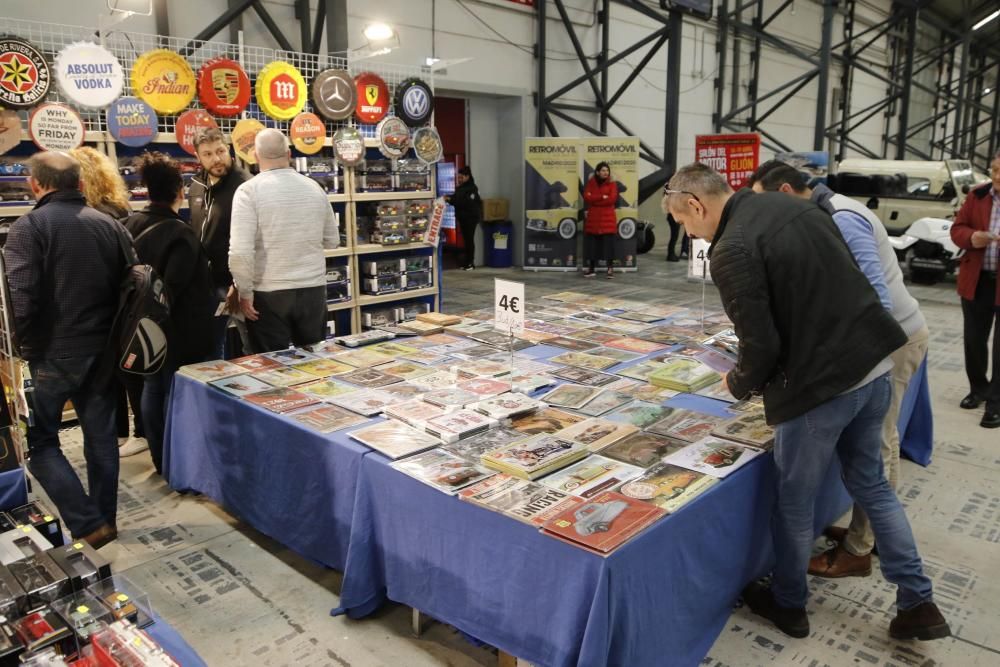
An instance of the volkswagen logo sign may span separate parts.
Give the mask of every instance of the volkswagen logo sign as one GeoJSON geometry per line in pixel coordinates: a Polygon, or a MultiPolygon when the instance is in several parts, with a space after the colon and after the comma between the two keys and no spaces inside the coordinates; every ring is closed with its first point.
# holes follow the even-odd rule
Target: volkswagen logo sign
{"type": "Polygon", "coordinates": [[[396,115],[404,121],[409,127],[415,127],[423,125],[429,120],[433,110],[433,94],[429,86],[419,78],[411,78],[403,81],[396,87],[395,104],[396,115]]]}

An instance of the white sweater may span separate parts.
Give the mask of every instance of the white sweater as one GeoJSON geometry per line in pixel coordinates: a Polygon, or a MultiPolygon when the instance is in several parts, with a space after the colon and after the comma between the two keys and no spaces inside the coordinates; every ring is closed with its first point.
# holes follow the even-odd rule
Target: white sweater
{"type": "Polygon", "coordinates": [[[238,187],[233,199],[230,236],[229,267],[241,298],[252,298],[254,291],[268,292],[325,285],[326,266],[324,249],[336,248],[340,242],[337,222],[326,194],[319,184],[289,168],[266,170],[238,187]]]}

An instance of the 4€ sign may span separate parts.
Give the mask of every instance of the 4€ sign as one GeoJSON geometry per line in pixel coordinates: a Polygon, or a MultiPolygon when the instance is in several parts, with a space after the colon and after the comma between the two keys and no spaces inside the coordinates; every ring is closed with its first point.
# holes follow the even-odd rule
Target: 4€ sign
{"type": "Polygon", "coordinates": [[[525,312],[524,284],[495,278],[494,321],[494,329],[515,335],[524,331],[525,312]]]}

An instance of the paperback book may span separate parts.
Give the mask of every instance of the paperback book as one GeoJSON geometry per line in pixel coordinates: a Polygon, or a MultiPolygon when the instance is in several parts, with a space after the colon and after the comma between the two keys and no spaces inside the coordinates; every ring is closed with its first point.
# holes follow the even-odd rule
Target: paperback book
{"type": "Polygon", "coordinates": [[[299,363],[305,361],[319,359],[317,355],[301,349],[293,348],[287,349],[262,354],[262,356],[285,365],[289,365],[299,363]]]}
{"type": "Polygon", "coordinates": [[[624,337],[609,342],[604,345],[607,347],[614,348],[645,355],[655,352],[667,349],[665,345],[638,338],[628,337],[624,337]]]}
{"type": "Polygon", "coordinates": [[[459,409],[479,401],[482,396],[454,387],[429,392],[423,395],[423,400],[434,405],[450,410],[459,409]]]}
{"type": "Polygon", "coordinates": [[[443,331],[443,326],[419,320],[413,320],[411,321],[401,322],[397,325],[399,328],[409,330],[421,335],[439,333],[443,331]]]}
{"type": "Polygon", "coordinates": [[[663,367],[663,363],[651,361],[645,361],[615,371],[616,375],[643,381],[648,381],[649,376],[663,367]]]}
{"type": "Polygon", "coordinates": [[[238,365],[226,361],[219,360],[189,365],[181,367],[178,371],[180,374],[202,382],[207,383],[211,381],[246,373],[246,369],[238,365]]]}
{"type": "Polygon", "coordinates": [[[670,358],[663,363],[662,367],[648,377],[648,381],[656,386],[683,392],[691,393],[721,380],[721,376],[715,371],[698,360],[684,357],[670,358]]]}
{"type": "Polygon", "coordinates": [[[242,397],[248,394],[267,390],[274,387],[249,374],[244,374],[211,381],[208,384],[236,397],[242,397]]]}
{"type": "Polygon", "coordinates": [[[279,387],[243,396],[244,400],[273,412],[282,413],[288,412],[316,403],[318,399],[286,387],[279,387]]]}
{"type": "Polygon", "coordinates": [[[580,498],[548,487],[541,484],[524,480],[501,473],[462,490],[459,495],[462,499],[501,513],[528,524],[539,526],[560,513],[584,502],[580,498]]]}
{"type": "Polygon", "coordinates": [[[322,433],[327,433],[363,423],[367,421],[366,418],[333,405],[317,404],[287,414],[294,420],[312,429],[322,433]]]}
{"type": "Polygon", "coordinates": [[[622,392],[606,389],[578,409],[580,413],[588,416],[595,417],[602,415],[610,411],[630,403],[634,399],[629,395],[622,392]]]}
{"type": "Polygon", "coordinates": [[[464,391],[474,394],[481,398],[495,396],[507,392],[511,389],[510,383],[503,381],[482,377],[471,378],[457,382],[457,388],[464,391]]]}
{"type": "Polygon", "coordinates": [[[511,424],[512,428],[526,435],[550,434],[555,433],[583,420],[583,417],[551,407],[544,407],[530,414],[514,419],[511,424]]]}
{"type": "Polygon", "coordinates": [[[697,472],[666,463],[659,463],[645,472],[640,476],[622,485],[619,490],[622,495],[649,503],[661,508],[670,513],[676,512],[683,506],[706,491],[719,481],[716,478],[697,472]]]}
{"type": "Polygon", "coordinates": [[[421,313],[416,316],[416,320],[419,321],[442,327],[455,325],[462,322],[462,318],[458,316],[444,314],[437,312],[430,312],[426,313],[421,313]]]}
{"type": "Polygon", "coordinates": [[[568,337],[561,336],[547,340],[546,345],[556,346],[573,351],[583,352],[600,346],[596,343],[568,337]]]}
{"type": "Polygon", "coordinates": [[[509,428],[502,426],[490,429],[477,435],[452,443],[440,446],[442,449],[478,464],[484,454],[517,441],[527,439],[527,435],[509,428]]]}
{"type": "Polygon", "coordinates": [[[338,379],[361,387],[372,388],[376,388],[383,387],[390,384],[401,382],[401,378],[384,373],[375,368],[366,368],[364,369],[357,369],[339,376],[338,379]]]}
{"type": "Polygon", "coordinates": [[[570,464],[587,456],[589,452],[585,446],[561,439],[553,435],[543,434],[518,441],[484,454],[481,460],[488,467],[524,479],[535,479],[570,464]]]}
{"type": "Polygon", "coordinates": [[[425,433],[394,420],[388,420],[379,423],[349,432],[349,436],[370,448],[392,459],[397,459],[436,447],[438,443],[436,439],[425,433]]]}
{"type": "Polygon", "coordinates": [[[612,421],[630,424],[640,429],[645,429],[658,421],[671,412],[671,408],[665,408],[658,404],[639,401],[635,401],[605,415],[604,418],[612,421]]]}
{"type": "Polygon", "coordinates": [[[445,414],[444,409],[421,400],[410,400],[388,406],[383,411],[386,417],[390,417],[422,430],[425,428],[428,420],[445,414]]]}
{"type": "Polygon", "coordinates": [[[438,369],[431,374],[411,379],[408,383],[422,389],[426,392],[451,388],[455,385],[456,379],[455,375],[450,369],[438,369]]]}
{"type": "Polygon", "coordinates": [[[368,368],[388,363],[394,360],[394,357],[371,350],[361,349],[339,353],[333,356],[334,359],[357,368],[368,368]]]}
{"type": "Polygon", "coordinates": [[[425,426],[425,431],[443,442],[450,443],[485,431],[496,424],[496,420],[485,415],[471,410],[462,409],[428,419],[425,426]]]}
{"type": "Polygon", "coordinates": [[[617,380],[617,376],[593,370],[571,366],[562,366],[546,371],[551,376],[568,382],[591,387],[602,387],[611,384],[617,380]]]}
{"type": "Polygon", "coordinates": [[[367,417],[375,416],[383,412],[385,408],[398,402],[397,397],[379,390],[361,390],[346,394],[337,395],[330,398],[326,401],[367,417]]]}
{"type": "Polygon", "coordinates": [[[578,506],[565,511],[544,524],[545,532],[600,554],[610,553],[650,525],[666,515],[665,511],[653,505],[613,492],[606,492],[578,506]]]}
{"type": "Polygon", "coordinates": [[[774,436],[774,429],[766,423],[764,411],[760,410],[743,413],[718,425],[710,434],[714,436],[738,442],[762,449],[769,449],[773,446],[774,436]]]}
{"type": "Polygon", "coordinates": [[[320,378],[324,378],[352,371],[354,367],[329,358],[321,358],[292,365],[291,367],[298,370],[320,378]]]}
{"type": "Polygon", "coordinates": [[[353,386],[330,379],[322,379],[296,386],[296,390],[316,398],[323,401],[338,395],[356,392],[357,388],[353,386]]]}
{"type": "Polygon", "coordinates": [[[601,392],[601,388],[588,386],[571,384],[562,384],[539,398],[553,407],[564,407],[574,409],[581,407],[601,392]]]}
{"type": "Polygon", "coordinates": [[[283,366],[280,362],[274,360],[258,354],[259,355],[251,355],[231,360],[232,363],[250,372],[268,370],[283,366]]]}
{"type": "Polygon", "coordinates": [[[651,432],[690,443],[695,442],[710,435],[725,419],[711,415],[682,409],[666,408],[673,411],[646,429],[651,432]]]}
{"type": "Polygon", "coordinates": [[[281,387],[288,387],[314,381],[317,379],[315,375],[299,370],[291,365],[273,369],[258,372],[254,374],[256,378],[265,382],[272,386],[281,387]]]}
{"type": "Polygon", "coordinates": [[[619,363],[616,359],[597,355],[579,352],[568,352],[550,358],[549,361],[559,364],[594,370],[605,370],[619,363]]]}
{"type": "Polygon", "coordinates": [[[689,443],[675,441],[665,437],[646,432],[637,432],[600,450],[601,455],[646,469],[660,463],[664,457],[682,449],[689,443]]]}
{"type": "Polygon", "coordinates": [[[433,449],[429,451],[396,461],[391,465],[402,472],[446,493],[453,494],[465,487],[485,479],[494,474],[493,472],[440,449],[433,449]]]}
{"type": "Polygon", "coordinates": [[[474,410],[497,420],[505,420],[519,417],[544,407],[544,403],[520,393],[505,393],[484,399],[470,406],[474,410]]]}
{"type": "Polygon", "coordinates": [[[664,462],[676,465],[718,478],[726,477],[764,452],[761,450],[741,445],[733,442],[712,437],[707,437],[665,458],[664,462]]]}
{"type": "Polygon", "coordinates": [[[388,374],[399,378],[403,380],[408,380],[434,373],[435,369],[425,365],[411,361],[403,360],[398,360],[378,367],[377,370],[382,373],[388,374]]]}
{"type": "Polygon", "coordinates": [[[394,396],[401,401],[405,401],[420,398],[427,390],[413,383],[404,381],[387,385],[379,389],[394,396]]]}
{"type": "Polygon", "coordinates": [[[558,437],[585,445],[592,452],[603,448],[625,437],[634,433],[638,430],[634,425],[597,418],[591,418],[573,425],[559,432],[558,437]]]}
{"type": "Polygon", "coordinates": [[[614,348],[606,347],[601,347],[591,351],[586,354],[612,359],[617,363],[625,363],[642,357],[644,355],[614,348]]]}
{"type": "Polygon", "coordinates": [[[598,455],[592,455],[576,463],[551,474],[541,479],[540,483],[565,493],[569,493],[588,499],[607,491],[613,490],[625,482],[643,473],[645,469],[598,455]]]}

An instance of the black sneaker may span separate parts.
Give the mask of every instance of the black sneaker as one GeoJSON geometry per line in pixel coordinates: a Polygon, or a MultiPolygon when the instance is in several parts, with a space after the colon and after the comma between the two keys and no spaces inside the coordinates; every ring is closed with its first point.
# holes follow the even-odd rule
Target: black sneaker
{"type": "Polygon", "coordinates": [[[463,269],[465,271],[471,271],[475,269],[474,265],[464,266],[463,269]]]}
{"type": "Polygon", "coordinates": [[[951,636],[950,627],[936,605],[931,601],[927,601],[911,609],[898,612],[896,617],[890,622],[889,633],[892,638],[899,640],[908,640],[915,639],[926,641],[951,636]]]}
{"type": "Polygon", "coordinates": [[[768,619],[784,633],[794,638],[806,638],[810,633],[809,620],[804,608],[787,608],[779,606],[775,601],[770,588],[758,582],[754,582],[747,586],[742,593],[743,600],[753,613],[768,619]]]}

